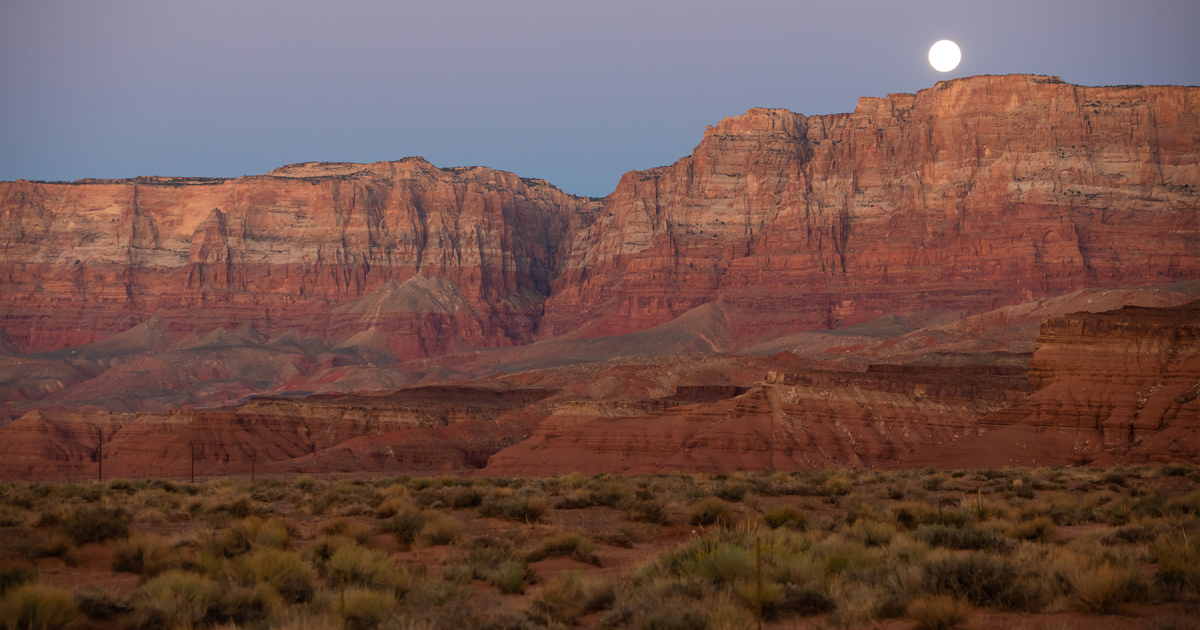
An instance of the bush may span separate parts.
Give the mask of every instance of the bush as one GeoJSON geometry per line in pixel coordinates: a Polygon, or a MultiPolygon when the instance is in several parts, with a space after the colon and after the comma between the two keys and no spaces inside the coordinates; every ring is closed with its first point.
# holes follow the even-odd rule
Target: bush
{"type": "Polygon", "coordinates": [[[713,525],[730,525],[734,519],[734,511],[728,503],[718,498],[708,497],[695,502],[688,510],[689,524],[706,526],[713,525]]]}
{"type": "Polygon", "coordinates": [[[479,506],[483,499],[483,494],[477,489],[473,487],[459,488],[454,494],[450,502],[452,508],[460,509],[479,506]]]}
{"type": "Polygon", "coordinates": [[[744,498],[749,489],[744,483],[722,483],[715,489],[714,494],[721,499],[732,503],[741,502],[744,498]]]}
{"type": "Polygon", "coordinates": [[[1194,532],[1190,535],[1183,532],[1173,532],[1158,537],[1151,548],[1158,565],[1156,580],[1165,586],[1193,595],[1200,595],[1200,542],[1194,532]]]}
{"type": "Polygon", "coordinates": [[[380,528],[383,533],[392,533],[400,545],[410,545],[414,543],[419,533],[425,525],[426,517],[422,512],[411,509],[396,514],[380,528]]]}
{"type": "Polygon", "coordinates": [[[668,525],[671,521],[665,505],[660,501],[652,499],[635,501],[626,511],[626,518],[632,522],[642,522],[663,525],[668,525]]]}
{"type": "MultiPolygon", "coordinates": [[[[353,630],[365,630],[379,625],[394,613],[395,602],[392,596],[375,590],[347,587],[345,591],[345,608],[346,628],[353,630]]],[[[341,604],[341,592],[336,591],[323,591],[313,607],[339,615],[341,604]]]]}
{"type": "Polygon", "coordinates": [[[732,584],[739,580],[748,580],[753,578],[755,574],[755,559],[753,553],[745,549],[723,544],[700,558],[697,568],[699,575],[717,584],[732,584]]]}
{"type": "Polygon", "coordinates": [[[26,628],[33,628],[37,630],[67,630],[80,627],[85,623],[85,617],[79,611],[74,597],[66,590],[48,585],[34,584],[27,584],[11,590],[0,599],[0,621],[8,630],[22,630],[26,628]]]}
{"type": "Polygon", "coordinates": [[[896,534],[896,528],[889,524],[871,520],[858,520],[846,532],[848,536],[863,543],[868,546],[886,546],[896,534]]]}
{"type": "Polygon", "coordinates": [[[548,505],[544,497],[538,496],[531,496],[527,497],[492,497],[482,503],[478,509],[479,517],[496,517],[518,522],[524,522],[529,523],[538,522],[548,513],[548,505]]]}
{"type": "Polygon", "coordinates": [[[127,599],[117,597],[110,591],[93,586],[75,594],[75,601],[80,611],[90,619],[99,620],[109,619],[117,615],[128,613],[134,608],[127,599]]]}
{"type": "Polygon", "coordinates": [[[386,590],[396,587],[401,581],[400,572],[386,555],[355,545],[349,545],[335,551],[327,564],[330,586],[337,587],[343,578],[346,584],[386,590]]]}
{"type": "Polygon", "coordinates": [[[127,537],[132,519],[123,507],[108,507],[87,505],[75,508],[65,515],[60,525],[61,531],[78,544],[84,544],[92,542],[102,542],[112,539],[127,537]]]}
{"type": "Polygon", "coordinates": [[[509,560],[498,564],[486,572],[485,577],[488,583],[498,588],[503,594],[524,594],[526,588],[534,582],[534,575],[526,563],[509,560]]]}
{"type": "Polygon", "coordinates": [[[34,567],[13,566],[0,569],[0,596],[24,584],[34,581],[37,576],[37,571],[34,567]]]}
{"type": "Polygon", "coordinates": [[[595,552],[595,544],[590,540],[577,532],[566,532],[550,536],[542,540],[534,550],[530,552],[527,558],[531,563],[551,557],[569,557],[575,560],[599,566],[601,562],[595,552]]]}
{"type": "Polygon", "coordinates": [[[920,597],[909,604],[906,610],[907,616],[916,622],[916,627],[923,630],[950,630],[959,626],[969,618],[971,610],[970,605],[962,600],[949,596],[920,597]]]}
{"type": "Polygon", "coordinates": [[[940,525],[921,526],[911,534],[914,538],[931,546],[950,549],[969,550],[1005,549],[1008,544],[997,535],[989,531],[972,528],[957,528],[940,525]]]}
{"type": "Polygon", "coordinates": [[[143,586],[135,608],[139,627],[149,627],[190,628],[204,621],[218,600],[218,591],[215,582],[197,574],[175,570],[164,573],[152,579],[143,586]]]}
{"type": "Polygon", "coordinates": [[[170,543],[161,537],[150,535],[136,535],[129,538],[112,543],[111,548],[113,557],[112,568],[114,572],[129,572],[148,578],[180,566],[182,559],[170,543]]]}
{"type": "Polygon", "coordinates": [[[773,529],[784,527],[796,530],[803,530],[807,528],[808,524],[808,519],[804,514],[794,507],[790,506],[782,506],[771,509],[762,515],[762,522],[773,529]]]}
{"type": "Polygon", "coordinates": [[[462,529],[462,523],[454,518],[440,517],[427,521],[418,534],[418,538],[422,544],[427,547],[447,545],[453,544],[457,539],[462,529]]]}
{"type": "Polygon", "coordinates": [[[260,623],[276,617],[285,606],[279,594],[272,588],[264,583],[251,586],[234,586],[221,593],[210,615],[216,620],[242,625],[260,623]]]}
{"type": "Polygon", "coordinates": [[[1118,605],[1138,601],[1144,601],[1148,595],[1148,589],[1136,570],[1120,568],[1105,563],[1097,567],[1074,567],[1066,576],[1079,603],[1087,610],[1098,613],[1105,614],[1114,612],[1118,605]]]}
{"type": "Polygon", "coordinates": [[[529,607],[531,616],[546,625],[552,622],[573,625],[578,618],[584,614],[584,594],[583,581],[577,571],[554,579],[535,596],[529,607]]]}
{"type": "Polygon", "coordinates": [[[1040,602],[1036,599],[1042,595],[1025,588],[1013,566],[1005,559],[978,552],[955,554],[941,553],[928,557],[923,566],[923,587],[926,592],[935,595],[948,595],[964,599],[978,606],[995,606],[1007,608],[1027,609],[1036,608],[1040,602]]]}
{"type": "Polygon", "coordinates": [[[1047,543],[1055,542],[1059,539],[1057,528],[1051,518],[1047,516],[1041,516],[1034,519],[1022,522],[1012,528],[1008,533],[1009,537],[1019,540],[1033,541],[1047,543]]]}
{"type": "Polygon", "coordinates": [[[252,554],[240,556],[232,564],[231,569],[234,576],[242,585],[249,587],[265,584],[276,591],[283,599],[290,603],[306,602],[312,597],[313,591],[312,583],[316,576],[314,569],[303,562],[296,553],[274,549],[262,549],[252,554]]]}

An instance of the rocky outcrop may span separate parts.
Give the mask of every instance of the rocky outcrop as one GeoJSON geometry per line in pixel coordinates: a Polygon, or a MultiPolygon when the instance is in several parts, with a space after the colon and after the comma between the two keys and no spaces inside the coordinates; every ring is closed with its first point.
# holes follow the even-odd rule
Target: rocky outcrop
{"type": "Polygon", "coordinates": [[[842,327],[892,313],[948,310],[977,312],[1093,286],[1133,286],[1200,277],[1200,116],[1200,89],[1179,87],[1079,87],[1046,76],[1014,75],[961,78],[912,94],[860,99],[853,113],[817,117],[758,107],[708,128],[694,152],[670,166],[626,173],[591,227],[576,234],[565,269],[556,280],[538,335],[546,338],[583,327],[593,336],[619,334],[665,322],[700,304],[720,300],[743,345],[795,330],[842,327]]]}
{"type": "Polygon", "coordinates": [[[989,374],[990,369],[922,374],[897,371],[881,375],[815,371],[792,373],[769,372],[766,381],[736,396],[704,404],[681,405],[677,400],[638,408],[627,402],[618,408],[624,413],[612,413],[600,404],[588,409],[558,406],[530,438],[490,457],[485,473],[500,475],[552,475],[576,471],[586,474],[605,472],[653,473],[676,470],[687,472],[726,472],[736,470],[790,470],[853,466],[866,468],[887,466],[924,445],[949,443],[973,429],[980,418],[1023,397],[1024,376],[989,374]]]}
{"type": "Polygon", "coordinates": [[[1099,313],[1081,312],[1044,320],[1029,370],[1031,395],[1023,401],[980,420],[978,433],[963,440],[954,454],[932,447],[910,458],[912,464],[948,462],[953,466],[955,453],[981,465],[1073,465],[1200,460],[1200,300],[1179,307],[1163,308],[1130,307],[1099,313]]]}
{"type": "Polygon", "coordinates": [[[0,429],[0,478],[68,479],[99,475],[101,457],[105,476],[190,476],[194,452],[197,474],[241,474],[256,469],[267,472],[328,472],[352,470],[439,470],[481,467],[490,455],[526,437],[543,415],[539,402],[555,392],[551,390],[449,386],[409,388],[385,395],[322,395],[297,398],[257,398],[234,408],[179,410],[165,414],[137,414],[85,413],[44,410],[31,412],[0,429]]]}
{"type": "Polygon", "coordinates": [[[563,193],[545,182],[485,168],[438,169],[421,158],[371,164],[297,164],[264,175],[227,180],[163,178],[45,183],[23,181],[0,183],[0,313],[8,339],[26,351],[54,350],[101,340],[157,315],[171,335],[251,324],[267,336],[286,329],[341,340],[374,326],[400,339],[392,344],[405,359],[478,346],[505,346],[530,342],[559,262],[564,241],[595,203],[563,193]]]}

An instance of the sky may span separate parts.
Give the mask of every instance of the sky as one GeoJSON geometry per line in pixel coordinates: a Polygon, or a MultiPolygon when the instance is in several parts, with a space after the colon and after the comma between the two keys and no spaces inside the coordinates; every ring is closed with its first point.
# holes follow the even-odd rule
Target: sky
{"type": "Polygon", "coordinates": [[[439,167],[482,165],[547,180],[570,193],[602,197],[613,190],[623,172],[670,164],[691,152],[707,126],[756,106],[779,107],[809,115],[852,111],[858,97],[917,91],[945,79],[983,74],[1045,73],[1079,85],[1160,84],[1200,85],[1200,3],[1195,0],[808,1],[612,0],[586,2],[570,0],[342,0],[338,2],[254,0],[0,0],[0,179],[70,180],[148,175],[222,177],[261,174],[284,164],[308,161],[372,162],[421,155],[439,167]],[[949,38],[962,47],[962,63],[950,73],[936,72],[926,60],[931,44],[949,38]]]}

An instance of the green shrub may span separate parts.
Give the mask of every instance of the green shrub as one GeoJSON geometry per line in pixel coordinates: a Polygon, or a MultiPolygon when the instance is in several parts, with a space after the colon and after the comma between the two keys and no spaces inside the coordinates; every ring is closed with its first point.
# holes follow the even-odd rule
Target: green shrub
{"type": "Polygon", "coordinates": [[[721,545],[701,557],[697,567],[697,571],[699,575],[717,584],[732,584],[739,580],[748,580],[754,577],[756,568],[754,554],[748,550],[730,545],[721,545]]]}
{"type": "Polygon", "coordinates": [[[137,620],[140,627],[191,628],[207,618],[218,600],[218,589],[213,581],[198,574],[174,570],[162,574],[148,581],[142,588],[135,606],[137,620]]]}
{"type": "Polygon", "coordinates": [[[68,591],[53,586],[38,584],[25,584],[10,591],[0,599],[0,622],[9,630],[23,630],[27,628],[39,630],[67,630],[81,627],[86,620],[78,609],[75,599],[68,591]]]}
{"type": "MultiPolygon", "coordinates": [[[[374,590],[355,587],[347,587],[344,593],[346,628],[350,630],[364,630],[376,627],[395,613],[395,600],[391,595],[374,590]]],[[[341,593],[337,590],[321,592],[314,602],[314,608],[338,615],[341,607],[341,593]]]]}
{"type": "Polygon", "coordinates": [[[182,557],[166,539],[152,535],[135,535],[126,539],[113,542],[111,547],[113,559],[112,568],[114,572],[128,572],[147,577],[152,577],[168,570],[181,567],[182,557]]]}
{"type": "Polygon", "coordinates": [[[742,502],[749,489],[747,485],[743,483],[723,483],[718,485],[714,491],[714,494],[721,499],[733,503],[742,502]]]}
{"type": "Polygon", "coordinates": [[[132,519],[123,507],[110,507],[86,505],[77,507],[66,514],[60,525],[60,530],[78,544],[84,544],[92,542],[102,542],[112,539],[127,537],[132,519]]]}
{"type": "Polygon", "coordinates": [[[1172,590],[1193,596],[1200,595],[1200,543],[1195,532],[1190,533],[1180,531],[1160,535],[1151,546],[1151,551],[1158,564],[1155,580],[1172,590]]]}
{"type": "Polygon", "coordinates": [[[805,530],[808,526],[808,518],[800,511],[794,507],[790,506],[780,506],[771,509],[764,513],[762,517],[762,522],[773,529],[784,527],[796,530],[805,530]]]}
{"type": "Polygon", "coordinates": [[[1012,542],[1007,543],[993,532],[970,527],[964,528],[949,527],[944,525],[929,525],[920,527],[911,534],[914,538],[931,546],[950,549],[967,550],[1005,549],[1012,542]]]}
{"type": "Polygon", "coordinates": [[[221,592],[210,613],[211,617],[218,621],[229,622],[242,626],[249,624],[258,624],[276,618],[285,606],[277,591],[265,583],[250,586],[234,586],[221,592]]]}
{"type": "Polygon", "coordinates": [[[713,497],[707,497],[692,504],[688,511],[689,523],[693,525],[707,526],[712,525],[730,525],[734,520],[735,514],[731,506],[723,500],[713,497]]]}
{"type": "Polygon", "coordinates": [[[410,545],[415,542],[419,533],[425,525],[426,517],[424,513],[414,509],[409,509],[394,515],[380,528],[383,533],[392,533],[400,545],[410,545]]]}
{"type": "Polygon", "coordinates": [[[872,547],[886,546],[896,534],[896,528],[889,524],[871,520],[859,520],[846,530],[846,534],[851,538],[872,547]]]}
{"type": "Polygon", "coordinates": [[[948,595],[964,599],[978,606],[989,606],[1020,609],[1035,609],[1044,603],[1039,598],[1045,594],[1030,591],[1027,584],[1018,579],[1019,575],[1011,563],[1002,558],[979,552],[957,553],[953,554],[942,552],[928,557],[923,564],[923,589],[933,595],[948,595]]]}
{"type": "Polygon", "coordinates": [[[471,487],[465,488],[461,488],[454,492],[453,496],[450,503],[454,509],[460,509],[479,506],[483,499],[483,494],[477,488],[471,487]]]}
{"type": "Polygon", "coordinates": [[[588,563],[599,566],[600,561],[595,552],[596,548],[593,542],[577,532],[565,532],[560,534],[550,536],[542,540],[535,549],[528,554],[527,561],[534,562],[551,557],[569,557],[578,561],[588,563]]]}

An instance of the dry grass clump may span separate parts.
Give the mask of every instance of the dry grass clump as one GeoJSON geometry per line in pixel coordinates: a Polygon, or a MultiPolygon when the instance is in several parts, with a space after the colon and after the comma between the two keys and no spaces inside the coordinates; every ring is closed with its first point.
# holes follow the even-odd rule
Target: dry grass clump
{"type": "Polygon", "coordinates": [[[145,578],[153,577],[168,570],[180,568],[184,559],[171,542],[159,536],[136,534],[128,538],[113,542],[110,546],[113,558],[112,567],[113,571],[134,573],[145,578]]]}
{"type": "Polygon", "coordinates": [[[548,514],[549,506],[545,497],[536,495],[518,496],[511,496],[495,495],[482,501],[478,509],[479,516],[500,518],[512,521],[530,523],[540,522],[548,514]]]}
{"type": "Polygon", "coordinates": [[[384,553],[364,548],[357,545],[347,545],[336,550],[322,568],[328,576],[329,585],[334,588],[343,581],[347,584],[382,590],[390,590],[405,585],[409,576],[398,568],[384,553]]]}
{"type": "Polygon", "coordinates": [[[143,586],[135,603],[135,626],[141,628],[190,628],[208,619],[219,598],[218,586],[214,581],[195,573],[175,570],[164,573],[150,580],[143,586]]]}
{"type": "Polygon", "coordinates": [[[553,557],[568,557],[578,561],[600,566],[599,557],[595,554],[596,546],[591,540],[577,532],[564,532],[544,538],[527,556],[527,561],[534,562],[553,557]]]}
{"type": "Polygon", "coordinates": [[[801,511],[790,505],[785,505],[773,508],[765,512],[761,518],[762,522],[767,526],[773,529],[784,527],[796,530],[805,530],[808,526],[808,518],[801,511]]]}
{"type": "Polygon", "coordinates": [[[293,552],[267,548],[237,558],[230,564],[230,573],[244,587],[256,587],[262,584],[272,589],[287,602],[294,603],[308,601],[314,592],[312,584],[316,577],[316,571],[293,552]]]}
{"type": "Polygon", "coordinates": [[[609,608],[615,599],[615,588],[610,581],[585,579],[577,571],[555,578],[537,593],[530,604],[527,613],[532,620],[545,626],[555,623],[572,625],[582,616],[609,608]]]}
{"type": "Polygon", "coordinates": [[[1098,566],[1079,564],[1068,569],[1065,576],[1078,603],[1083,608],[1093,612],[1105,614],[1115,612],[1121,604],[1146,600],[1150,591],[1135,568],[1118,567],[1105,563],[1098,566]]]}
{"type": "Polygon", "coordinates": [[[732,507],[724,500],[713,497],[699,499],[688,508],[688,522],[693,525],[707,526],[714,525],[729,525],[734,522],[736,515],[732,507]]]}
{"type": "Polygon", "coordinates": [[[923,630],[951,630],[958,627],[970,617],[971,607],[966,601],[950,596],[943,595],[922,597],[915,600],[906,607],[906,615],[917,623],[916,628],[923,630]]]}
{"type": "Polygon", "coordinates": [[[0,600],[0,621],[8,630],[22,630],[28,628],[39,630],[70,630],[83,627],[86,620],[79,610],[71,593],[63,589],[43,584],[25,584],[9,591],[0,600]]]}
{"type": "Polygon", "coordinates": [[[417,536],[418,541],[425,547],[452,545],[458,538],[462,529],[462,523],[451,517],[437,516],[425,522],[417,536]]]}

